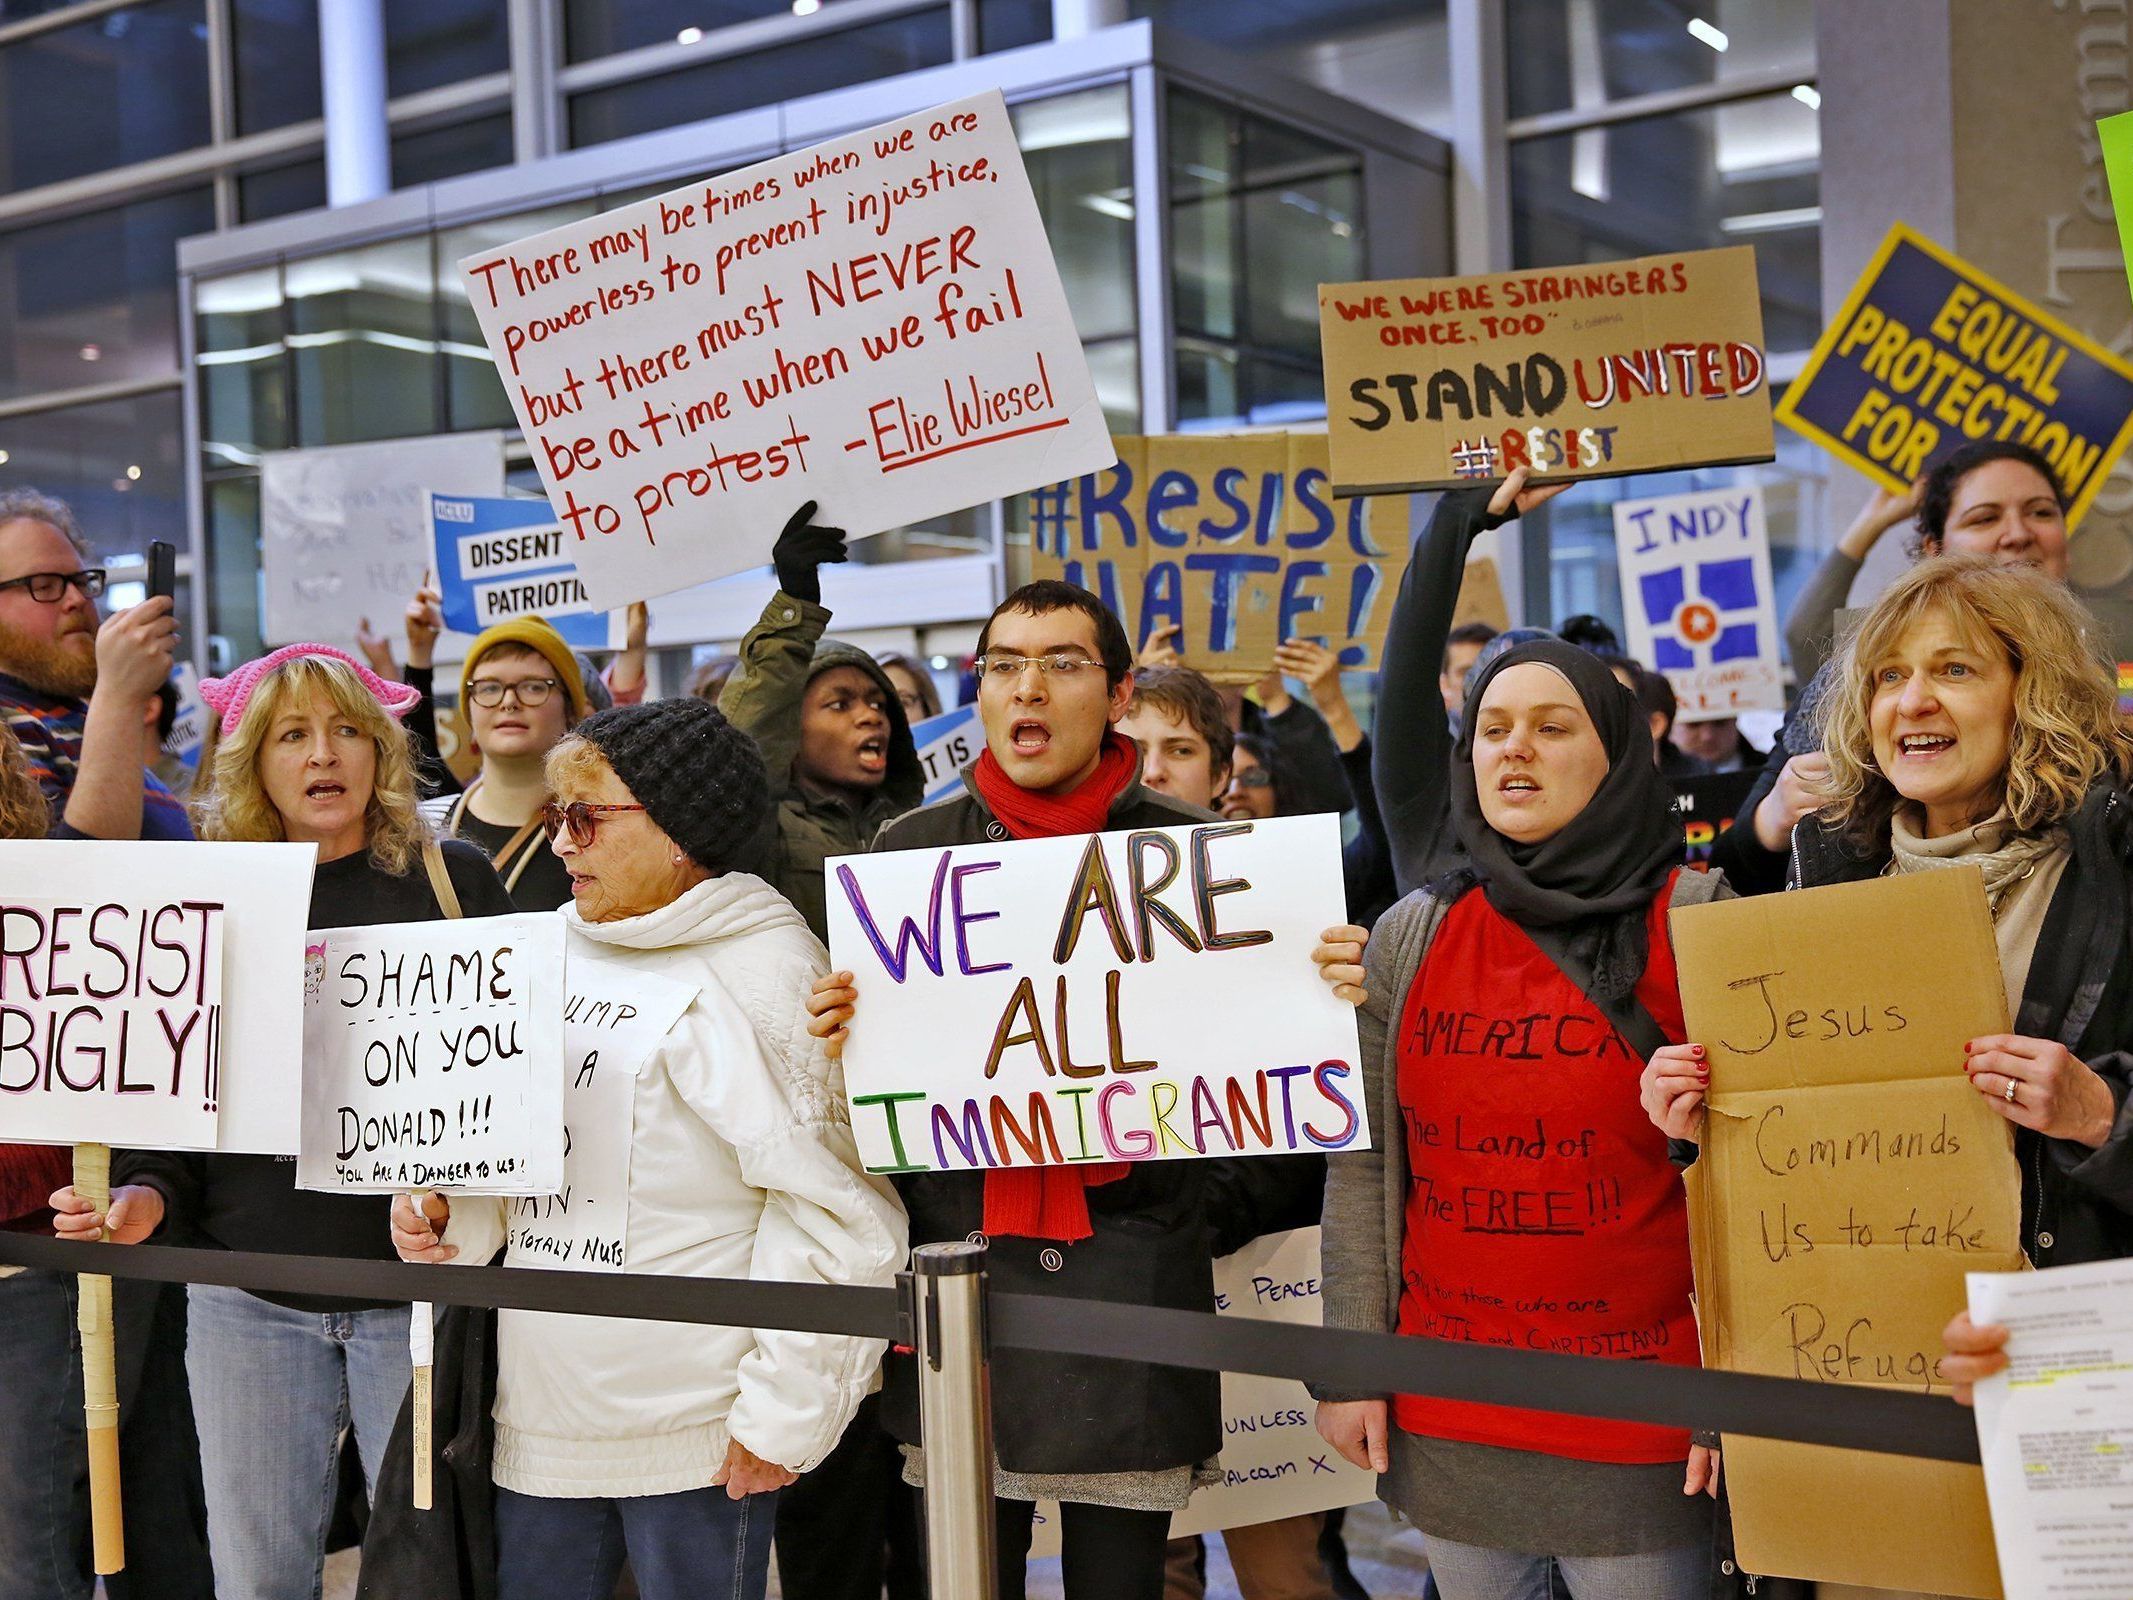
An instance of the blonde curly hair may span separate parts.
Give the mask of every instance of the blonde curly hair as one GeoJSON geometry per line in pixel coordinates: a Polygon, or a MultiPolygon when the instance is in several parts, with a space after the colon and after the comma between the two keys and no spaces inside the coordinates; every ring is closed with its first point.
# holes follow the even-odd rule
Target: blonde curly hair
{"type": "Polygon", "coordinates": [[[433,833],[418,809],[415,759],[411,739],[345,663],[322,656],[297,656],[259,680],[235,731],[203,755],[202,784],[192,808],[200,837],[208,840],[278,842],[287,838],[283,820],[258,779],[260,749],[274,720],[291,704],[317,695],[370,737],[377,755],[372,791],[365,818],[369,859],[381,870],[399,876],[409,872],[433,833]]]}
{"type": "Polygon", "coordinates": [[[2004,568],[1981,556],[1927,559],[1910,569],[1875,603],[1851,638],[1825,721],[1822,749],[1832,769],[1821,817],[1835,825],[1855,848],[1877,850],[1887,842],[1891,815],[1902,798],[1875,762],[1870,721],[1876,674],[1914,623],[1937,612],[1973,645],[2008,660],[2014,671],[2014,706],[2004,799],[2015,825],[2025,833],[2039,832],[2070,818],[2099,779],[2124,783],[2133,771],[2133,739],[2118,712],[2116,677],[2096,653],[2099,624],[2065,587],[2031,568],[2004,568]]]}
{"type": "Polygon", "coordinates": [[[45,838],[49,828],[50,808],[22,749],[12,732],[0,725],[0,838],[17,840],[45,838]]]}

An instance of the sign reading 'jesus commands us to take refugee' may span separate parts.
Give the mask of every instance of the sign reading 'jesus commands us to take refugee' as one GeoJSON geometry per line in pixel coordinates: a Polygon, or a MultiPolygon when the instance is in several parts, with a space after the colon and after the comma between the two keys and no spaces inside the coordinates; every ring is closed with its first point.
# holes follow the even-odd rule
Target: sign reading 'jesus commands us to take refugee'
{"type": "Polygon", "coordinates": [[[1342,921],[1338,819],[1315,816],[849,856],[830,862],[830,943],[838,967],[853,972],[860,999],[843,1056],[856,1140],[869,1171],[906,1172],[1366,1149],[1369,1141],[1354,1013],[1320,978],[1310,956],[1322,929],[1342,921]]]}

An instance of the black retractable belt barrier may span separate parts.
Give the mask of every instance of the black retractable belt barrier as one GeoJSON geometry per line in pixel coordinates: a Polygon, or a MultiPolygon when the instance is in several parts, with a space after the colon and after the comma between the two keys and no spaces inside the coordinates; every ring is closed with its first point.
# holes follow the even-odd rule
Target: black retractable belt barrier
{"type": "MultiPolygon", "coordinates": [[[[992,1343],[1011,1347],[1304,1380],[1346,1392],[1426,1395],[1960,1462],[1980,1458],[1972,1415],[1945,1398],[1882,1389],[1284,1324],[1112,1302],[994,1293],[988,1313],[992,1343]]],[[[463,1267],[146,1246],[94,1246],[47,1237],[0,1233],[0,1264],[78,1274],[89,1250],[99,1251],[92,1270],[115,1277],[239,1287],[264,1292],[384,1301],[412,1301],[851,1335],[914,1342],[896,1289],[499,1267],[463,1267]]]]}

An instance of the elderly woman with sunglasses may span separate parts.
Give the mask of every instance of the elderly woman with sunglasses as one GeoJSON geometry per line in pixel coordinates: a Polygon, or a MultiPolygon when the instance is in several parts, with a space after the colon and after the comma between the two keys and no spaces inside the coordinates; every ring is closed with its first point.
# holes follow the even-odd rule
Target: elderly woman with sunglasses
{"type": "MultiPolygon", "coordinates": [[[[849,1127],[840,1077],[798,1003],[827,968],[826,952],[787,900],[733,864],[752,859],[774,817],[768,777],[757,747],[705,701],[689,698],[609,710],[587,719],[548,756],[550,847],[569,872],[570,959],[681,982],[697,992],[678,1022],[636,1070],[627,1202],[627,1264],[630,1272],[888,1286],[905,1255],[906,1221],[889,1187],[862,1170],[849,1127]]],[[[610,1593],[626,1551],[645,1600],[713,1592],[758,1599],[765,1593],[777,1492],[827,1455],[872,1384],[883,1342],[843,1336],[501,1312],[493,1457],[499,1593],[513,1600],[595,1600],[610,1593]]],[[[421,1213],[404,1197],[394,1205],[394,1243],[408,1260],[485,1262],[504,1240],[500,1201],[430,1197],[421,1213]]]]}

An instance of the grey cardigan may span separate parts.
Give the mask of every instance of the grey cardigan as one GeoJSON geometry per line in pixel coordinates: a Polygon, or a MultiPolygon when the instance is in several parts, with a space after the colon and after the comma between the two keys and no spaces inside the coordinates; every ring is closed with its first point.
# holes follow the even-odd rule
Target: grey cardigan
{"type": "MultiPolygon", "coordinates": [[[[1681,1466],[1623,1466],[1409,1435],[1392,1428],[1392,1470],[1380,1484],[1380,1496],[1428,1534],[1461,1542],[1559,1555],[1640,1554],[1692,1542],[1708,1529],[1710,1501],[1681,1494],[1681,1466]]],[[[1382,1333],[1397,1331],[1409,1175],[1398,1087],[1397,1022],[1448,907],[1424,889],[1406,897],[1378,921],[1366,955],[1368,999],[1359,1014],[1364,1091],[1375,1135],[1371,1149],[1330,1156],[1323,1214],[1322,1312],[1327,1327],[1382,1333]]],[[[1668,909],[1732,895],[1720,875],[1682,871],[1675,879],[1668,909]]],[[[1329,1401],[1385,1398],[1312,1386],[1317,1399],[1329,1401]]]]}

